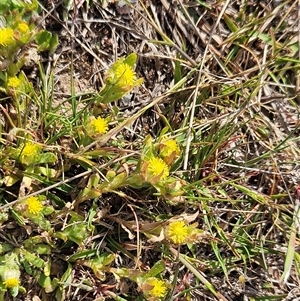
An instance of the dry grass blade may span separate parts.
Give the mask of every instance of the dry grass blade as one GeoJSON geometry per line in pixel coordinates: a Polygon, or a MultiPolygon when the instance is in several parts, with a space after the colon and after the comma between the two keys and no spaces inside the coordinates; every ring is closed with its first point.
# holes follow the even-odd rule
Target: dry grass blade
{"type": "Polygon", "coordinates": [[[202,71],[204,67],[204,62],[205,64],[207,53],[208,55],[209,47],[210,43],[215,30],[219,23],[230,1],[231,0],[227,0],[224,4],[222,8],[221,12],[213,27],[203,54],[203,57],[200,64],[198,76],[197,74],[197,80],[195,92],[193,94],[193,101],[191,105],[190,112],[189,125],[187,137],[187,141],[185,151],[183,166],[183,169],[186,170],[188,165],[190,148],[191,143],[192,139],[192,135],[191,131],[192,131],[195,112],[195,108],[198,95],[200,81],[202,76],[202,71]]]}

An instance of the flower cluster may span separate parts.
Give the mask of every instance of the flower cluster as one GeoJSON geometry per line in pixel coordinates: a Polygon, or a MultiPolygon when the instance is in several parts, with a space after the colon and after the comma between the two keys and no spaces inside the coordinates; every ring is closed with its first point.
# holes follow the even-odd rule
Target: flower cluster
{"type": "Polygon", "coordinates": [[[14,37],[13,39],[14,33],[14,31],[10,28],[4,28],[0,29],[0,45],[3,46],[7,46],[13,43],[14,41],[14,37]]]}
{"type": "Polygon", "coordinates": [[[180,218],[175,219],[173,218],[169,221],[167,226],[164,227],[164,237],[172,243],[179,245],[190,243],[194,243],[206,237],[207,233],[204,231],[198,228],[198,223],[189,224],[197,218],[198,213],[191,215],[187,215],[183,214],[180,218]]]}
{"type": "Polygon", "coordinates": [[[25,204],[27,209],[26,208],[26,213],[30,214],[31,215],[40,215],[38,214],[42,211],[43,207],[42,203],[41,203],[37,197],[32,196],[25,200],[25,204]]]}
{"type": "Polygon", "coordinates": [[[106,104],[118,100],[123,97],[131,91],[134,87],[138,86],[143,83],[143,78],[138,79],[134,70],[134,66],[137,59],[137,54],[133,53],[126,57],[123,57],[118,60],[110,67],[105,76],[105,85],[100,92],[98,100],[103,104],[106,104]]]}
{"type": "Polygon", "coordinates": [[[170,168],[180,153],[179,147],[177,143],[174,139],[170,139],[162,138],[158,144],[153,144],[151,137],[147,137],[145,141],[144,151],[141,170],[143,176],[145,180],[156,187],[164,196],[167,192],[166,187],[163,183],[167,184],[174,190],[173,182],[177,180],[169,178],[170,168]]]}
{"type": "Polygon", "coordinates": [[[143,292],[147,300],[160,300],[166,296],[168,290],[167,287],[166,283],[162,280],[157,279],[159,278],[153,277],[149,277],[151,278],[147,278],[145,282],[143,284],[143,292]]]}
{"type": "Polygon", "coordinates": [[[132,54],[127,57],[128,58],[123,57],[116,61],[112,67],[107,71],[106,78],[106,82],[109,84],[114,86],[114,88],[118,88],[124,91],[124,92],[128,92],[134,87],[140,85],[143,81],[143,79],[141,79],[137,80],[136,74],[133,68],[134,63],[135,65],[136,59],[136,54],[132,54]]]}
{"type": "Polygon", "coordinates": [[[113,77],[116,81],[115,83],[116,87],[122,88],[131,87],[133,86],[136,80],[136,75],[134,70],[129,65],[122,62],[118,62],[113,66],[112,70],[114,73],[112,79],[113,77]]]}
{"type": "Polygon", "coordinates": [[[172,242],[176,244],[184,244],[189,236],[189,231],[188,227],[185,223],[184,221],[173,221],[175,222],[171,222],[166,228],[165,232],[165,236],[172,242]]]}
{"type": "Polygon", "coordinates": [[[20,22],[18,25],[18,30],[23,33],[24,33],[28,32],[29,28],[28,24],[25,22],[20,22]]]}
{"type": "Polygon", "coordinates": [[[15,89],[20,86],[21,82],[18,77],[14,76],[15,77],[10,77],[7,84],[8,88],[12,88],[15,89]]]}
{"type": "Polygon", "coordinates": [[[169,174],[169,169],[166,163],[160,158],[156,157],[152,157],[149,161],[148,170],[148,177],[152,177],[159,178],[159,180],[163,180],[167,178],[169,174]]]}
{"type": "Polygon", "coordinates": [[[27,142],[19,147],[19,159],[22,164],[27,165],[33,164],[37,162],[39,158],[41,149],[39,145],[30,141],[31,142],[27,142]]]}
{"type": "Polygon", "coordinates": [[[180,149],[176,141],[177,140],[171,139],[163,139],[160,143],[160,151],[159,153],[161,157],[165,158],[171,156],[174,152],[176,155],[180,154],[180,149]]]}
{"type": "Polygon", "coordinates": [[[105,134],[108,130],[108,122],[104,119],[101,117],[97,117],[99,118],[92,118],[87,122],[86,127],[87,134],[92,137],[93,136],[97,136],[105,134]]]}

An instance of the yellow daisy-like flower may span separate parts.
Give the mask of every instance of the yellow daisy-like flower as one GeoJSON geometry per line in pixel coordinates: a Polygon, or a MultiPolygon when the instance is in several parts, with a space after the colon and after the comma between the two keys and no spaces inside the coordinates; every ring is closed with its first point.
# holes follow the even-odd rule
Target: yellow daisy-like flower
{"type": "Polygon", "coordinates": [[[170,139],[166,140],[162,140],[160,150],[160,154],[163,158],[172,155],[173,153],[178,154],[180,153],[180,149],[177,143],[174,139],[170,139]]]}
{"type": "Polygon", "coordinates": [[[139,86],[143,82],[143,78],[137,78],[136,74],[134,70],[134,66],[137,60],[137,55],[134,53],[132,53],[126,57],[122,57],[117,60],[107,71],[105,75],[105,84],[103,88],[99,94],[99,101],[104,104],[112,102],[120,99],[128,93],[135,87],[139,86]]]}
{"type": "Polygon", "coordinates": [[[167,286],[165,282],[154,277],[151,277],[146,280],[146,286],[150,286],[150,290],[146,291],[146,295],[150,296],[148,297],[153,297],[161,299],[162,298],[166,296],[167,292],[167,286]]]}
{"type": "Polygon", "coordinates": [[[87,132],[90,136],[97,135],[105,134],[108,130],[108,122],[103,118],[99,117],[95,119],[91,119],[88,123],[86,127],[87,132]]]}
{"type": "Polygon", "coordinates": [[[29,27],[27,23],[26,22],[22,22],[18,24],[18,28],[20,32],[25,33],[29,30],[29,27]]]}
{"type": "Polygon", "coordinates": [[[34,163],[38,160],[40,153],[40,146],[31,142],[27,142],[26,144],[21,146],[20,149],[19,161],[23,164],[29,165],[34,163]]]}
{"type": "Polygon", "coordinates": [[[11,288],[19,286],[19,279],[15,278],[8,278],[5,282],[4,280],[4,284],[6,288],[11,288]]]}
{"type": "Polygon", "coordinates": [[[9,78],[7,85],[9,88],[14,88],[14,89],[18,87],[19,86],[21,82],[18,78],[19,77],[14,76],[14,77],[9,78]]]}
{"type": "Polygon", "coordinates": [[[125,88],[133,86],[136,80],[136,74],[132,67],[125,63],[116,63],[116,65],[114,68],[113,67],[116,80],[116,86],[120,87],[125,88]]]}
{"type": "Polygon", "coordinates": [[[6,267],[6,269],[3,274],[2,279],[3,277],[3,282],[6,288],[13,288],[19,286],[20,282],[19,278],[20,276],[20,271],[16,269],[10,269],[6,267]]]}
{"type": "Polygon", "coordinates": [[[10,28],[4,28],[0,29],[0,45],[5,46],[6,46],[13,43],[14,40],[13,39],[14,31],[10,28]]]}
{"type": "Polygon", "coordinates": [[[153,157],[149,160],[148,169],[149,173],[153,176],[156,177],[160,176],[160,180],[163,180],[167,178],[169,174],[169,170],[167,165],[161,158],[153,157]]]}
{"type": "Polygon", "coordinates": [[[171,223],[167,226],[166,231],[165,233],[167,238],[171,241],[176,244],[181,244],[185,242],[188,237],[189,233],[188,227],[187,226],[184,221],[176,221],[172,222],[169,222],[171,223]]]}
{"type": "Polygon", "coordinates": [[[27,210],[26,210],[29,214],[33,215],[37,215],[42,211],[43,207],[42,203],[41,203],[37,197],[32,196],[25,200],[25,204],[27,205],[27,210]]]}

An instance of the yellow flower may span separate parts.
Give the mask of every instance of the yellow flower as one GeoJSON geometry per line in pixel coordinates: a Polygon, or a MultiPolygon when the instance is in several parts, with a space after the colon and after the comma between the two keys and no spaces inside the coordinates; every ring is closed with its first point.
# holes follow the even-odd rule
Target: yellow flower
{"type": "Polygon", "coordinates": [[[161,158],[153,157],[149,160],[149,162],[148,169],[151,175],[155,177],[160,177],[160,180],[163,180],[167,178],[169,174],[169,170],[167,165],[161,158]]]}
{"type": "Polygon", "coordinates": [[[167,286],[165,282],[154,277],[151,277],[147,279],[143,286],[148,288],[149,287],[144,293],[146,293],[146,295],[150,297],[154,297],[159,299],[165,297],[167,293],[167,286]]]}
{"type": "Polygon", "coordinates": [[[143,77],[138,79],[134,70],[134,66],[138,56],[134,53],[132,53],[126,57],[122,57],[115,62],[107,71],[105,75],[105,84],[99,94],[97,101],[106,104],[120,99],[128,93],[135,87],[140,85],[143,81],[143,77]]]}
{"type": "Polygon", "coordinates": [[[187,226],[184,221],[176,221],[172,222],[169,222],[171,223],[167,226],[166,231],[165,233],[167,238],[171,241],[176,244],[180,244],[184,243],[187,239],[189,235],[189,230],[187,226]]]}
{"type": "Polygon", "coordinates": [[[162,140],[160,148],[160,154],[164,159],[164,157],[168,157],[174,153],[177,155],[181,152],[180,151],[179,147],[177,143],[174,139],[167,139],[169,140],[163,139],[165,140],[162,140]]]}
{"type": "Polygon", "coordinates": [[[6,269],[3,274],[2,276],[3,280],[3,282],[6,288],[13,288],[19,286],[20,282],[19,278],[20,276],[20,271],[16,269],[11,269],[13,268],[6,267],[6,269]]]}
{"type": "Polygon", "coordinates": [[[21,81],[17,78],[19,77],[13,76],[15,77],[10,77],[8,81],[7,86],[10,88],[16,88],[20,85],[21,81]]]}
{"type": "Polygon", "coordinates": [[[20,32],[25,33],[29,30],[29,27],[27,23],[26,22],[22,22],[18,24],[18,28],[20,32]]]}
{"type": "Polygon", "coordinates": [[[114,67],[114,71],[116,80],[116,86],[125,88],[133,86],[136,80],[136,74],[132,67],[125,63],[119,63],[114,67]]]}
{"type": "Polygon", "coordinates": [[[41,212],[43,208],[42,204],[37,197],[32,196],[25,200],[25,204],[27,205],[27,210],[26,210],[29,214],[33,215],[37,215],[41,212]]]}
{"type": "Polygon", "coordinates": [[[37,162],[38,159],[40,154],[40,146],[31,142],[27,142],[26,144],[21,146],[20,149],[19,159],[22,164],[29,165],[37,162]]]}
{"type": "Polygon", "coordinates": [[[143,82],[142,78],[138,79],[134,70],[134,65],[136,61],[137,57],[135,53],[131,53],[127,58],[123,57],[117,60],[110,69],[106,72],[106,82],[111,85],[114,85],[114,88],[118,88],[117,91],[120,92],[128,92],[134,87],[139,85],[143,82]]]}
{"type": "Polygon", "coordinates": [[[16,278],[8,278],[5,282],[4,280],[4,284],[6,288],[11,288],[19,286],[19,280],[16,278]]]}
{"type": "Polygon", "coordinates": [[[98,118],[90,120],[86,127],[87,132],[90,136],[97,135],[105,134],[108,130],[108,122],[104,119],[100,117],[98,117],[98,118]]]}
{"type": "Polygon", "coordinates": [[[1,29],[0,30],[0,45],[5,46],[6,46],[13,43],[14,40],[13,39],[14,32],[13,31],[11,28],[3,28],[1,29]]]}

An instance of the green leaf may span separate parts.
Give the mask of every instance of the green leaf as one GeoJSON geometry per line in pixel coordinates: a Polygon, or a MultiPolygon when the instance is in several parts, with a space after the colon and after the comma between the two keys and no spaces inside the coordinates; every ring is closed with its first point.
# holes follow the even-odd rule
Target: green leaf
{"type": "Polygon", "coordinates": [[[234,23],[233,19],[229,17],[225,14],[224,15],[224,19],[226,24],[231,31],[231,32],[235,33],[239,30],[238,26],[234,23]]]}
{"type": "Polygon", "coordinates": [[[50,45],[49,49],[51,55],[57,47],[58,43],[59,45],[58,35],[54,34],[54,36],[53,34],[49,44],[50,45]]]}
{"type": "Polygon", "coordinates": [[[86,266],[92,269],[96,277],[100,279],[102,281],[104,281],[106,277],[105,278],[105,273],[103,270],[104,267],[108,265],[115,260],[115,256],[114,254],[104,253],[99,256],[95,258],[84,260],[79,260],[78,263],[82,265],[86,266]]]}
{"type": "Polygon", "coordinates": [[[4,177],[1,181],[6,187],[10,187],[12,186],[19,181],[20,181],[20,176],[18,175],[11,174],[9,175],[4,177]]]}
{"type": "Polygon", "coordinates": [[[72,265],[68,263],[68,266],[66,271],[61,278],[60,282],[64,283],[63,284],[63,286],[60,286],[56,292],[55,296],[56,300],[61,301],[63,301],[65,298],[65,290],[64,290],[67,286],[71,285],[72,281],[72,265]]]}
{"type": "Polygon", "coordinates": [[[53,153],[48,152],[46,153],[42,153],[39,158],[38,163],[55,163],[57,160],[57,158],[55,154],[53,153]]]}
{"type": "Polygon", "coordinates": [[[78,252],[74,254],[68,258],[68,262],[73,262],[79,259],[84,259],[90,257],[92,257],[96,255],[98,251],[95,249],[91,250],[86,250],[78,252]]]}
{"type": "Polygon", "coordinates": [[[49,258],[45,265],[43,272],[44,270],[44,275],[46,276],[50,276],[51,272],[51,262],[50,258],[49,258]]]}
{"type": "Polygon", "coordinates": [[[137,56],[136,53],[132,53],[126,57],[124,61],[124,63],[132,67],[133,67],[137,60],[137,56]]]}
{"type": "Polygon", "coordinates": [[[45,176],[50,179],[55,177],[57,173],[57,171],[53,169],[47,168],[49,167],[45,167],[37,166],[39,167],[35,167],[34,172],[37,174],[45,176]]]}
{"type": "Polygon", "coordinates": [[[100,197],[102,195],[102,191],[99,190],[95,188],[84,188],[78,196],[77,198],[79,203],[84,201],[87,200],[94,199],[100,197]]]}
{"type": "Polygon", "coordinates": [[[82,246],[84,245],[84,240],[88,238],[90,235],[90,231],[88,231],[87,227],[86,222],[82,222],[78,223],[72,224],[68,226],[63,230],[63,234],[67,236],[68,240],[75,242],[77,245],[82,246]]]}
{"type": "Polygon", "coordinates": [[[16,297],[18,295],[19,291],[19,286],[15,286],[17,287],[10,288],[10,293],[12,297],[16,297]]]}
{"type": "Polygon", "coordinates": [[[102,183],[102,184],[97,187],[99,190],[105,193],[108,192],[112,192],[116,190],[118,188],[122,186],[126,183],[127,175],[125,172],[123,173],[121,173],[114,177],[112,181],[102,183]]]}
{"type": "Polygon", "coordinates": [[[242,192],[249,196],[251,198],[259,203],[261,203],[263,204],[267,202],[266,198],[267,197],[257,191],[246,187],[235,183],[232,183],[231,181],[230,185],[231,185],[242,192]]]}
{"type": "Polygon", "coordinates": [[[38,45],[38,51],[42,51],[49,50],[52,52],[55,48],[57,46],[58,40],[57,36],[53,35],[49,32],[45,30],[43,30],[38,33],[36,37],[36,41],[38,45]]]}
{"type": "Polygon", "coordinates": [[[154,277],[161,274],[164,270],[165,272],[166,267],[164,262],[160,260],[161,261],[156,262],[150,270],[145,276],[145,280],[147,278],[154,277]]]}
{"type": "Polygon", "coordinates": [[[12,216],[17,222],[20,226],[24,226],[25,225],[25,221],[23,217],[17,213],[14,209],[11,208],[10,211],[12,216]]]}
{"type": "Polygon", "coordinates": [[[57,283],[52,283],[52,281],[50,277],[48,276],[46,276],[42,273],[41,273],[38,278],[38,280],[37,280],[40,286],[44,288],[46,293],[49,293],[54,291],[57,285],[57,283]]]}
{"type": "Polygon", "coordinates": [[[51,214],[56,210],[51,206],[46,206],[42,209],[44,210],[42,211],[44,216],[46,216],[51,214]]]}
{"type": "Polygon", "coordinates": [[[62,240],[65,242],[68,240],[68,237],[65,233],[61,232],[56,232],[54,235],[54,237],[62,240]]]}
{"type": "Polygon", "coordinates": [[[33,270],[31,265],[27,260],[23,259],[22,262],[22,264],[27,274],[32,275],[33,275],[33,270]]]}
{"type": "Polygon", "coordinates": [[[11,244],[5,243],[1,243],[0,246],[0,254],[4,254],[8,252],[12,251],[13,247],[11,244]]]}
{"type": "Polygon", "coordinates": [[[174,76],[174,82],[175,84],[179,82],[182,78],[182,73],[181,64],[179,60],[175,60],[174,76]]]}
{"type": "Polygon", "coordinates": [[[98,184],[100,180],[100,175],[98,173],[94,173],[96,174],[92,174],[89,178],[89,180],[87,186],[87,187],[91,188],[92,187],[97,187],[98,184]]]}
{"type": "Polygon", "coordinates": [[[51,252],[51,247],[49,245],[43,244],[38,244],[35,249],[36,253],[40,254],[40,255],[44,254],[48,254],[48,256],[51,252]]]}
{"type": "Polygon", "coordinates": [[[45,261],[40,258],[34,254],[29,252],[28,251],[23,249],[21,252],[25,259],[34,266],[38,268],[43,268],[45,265],[45,261]]]}

